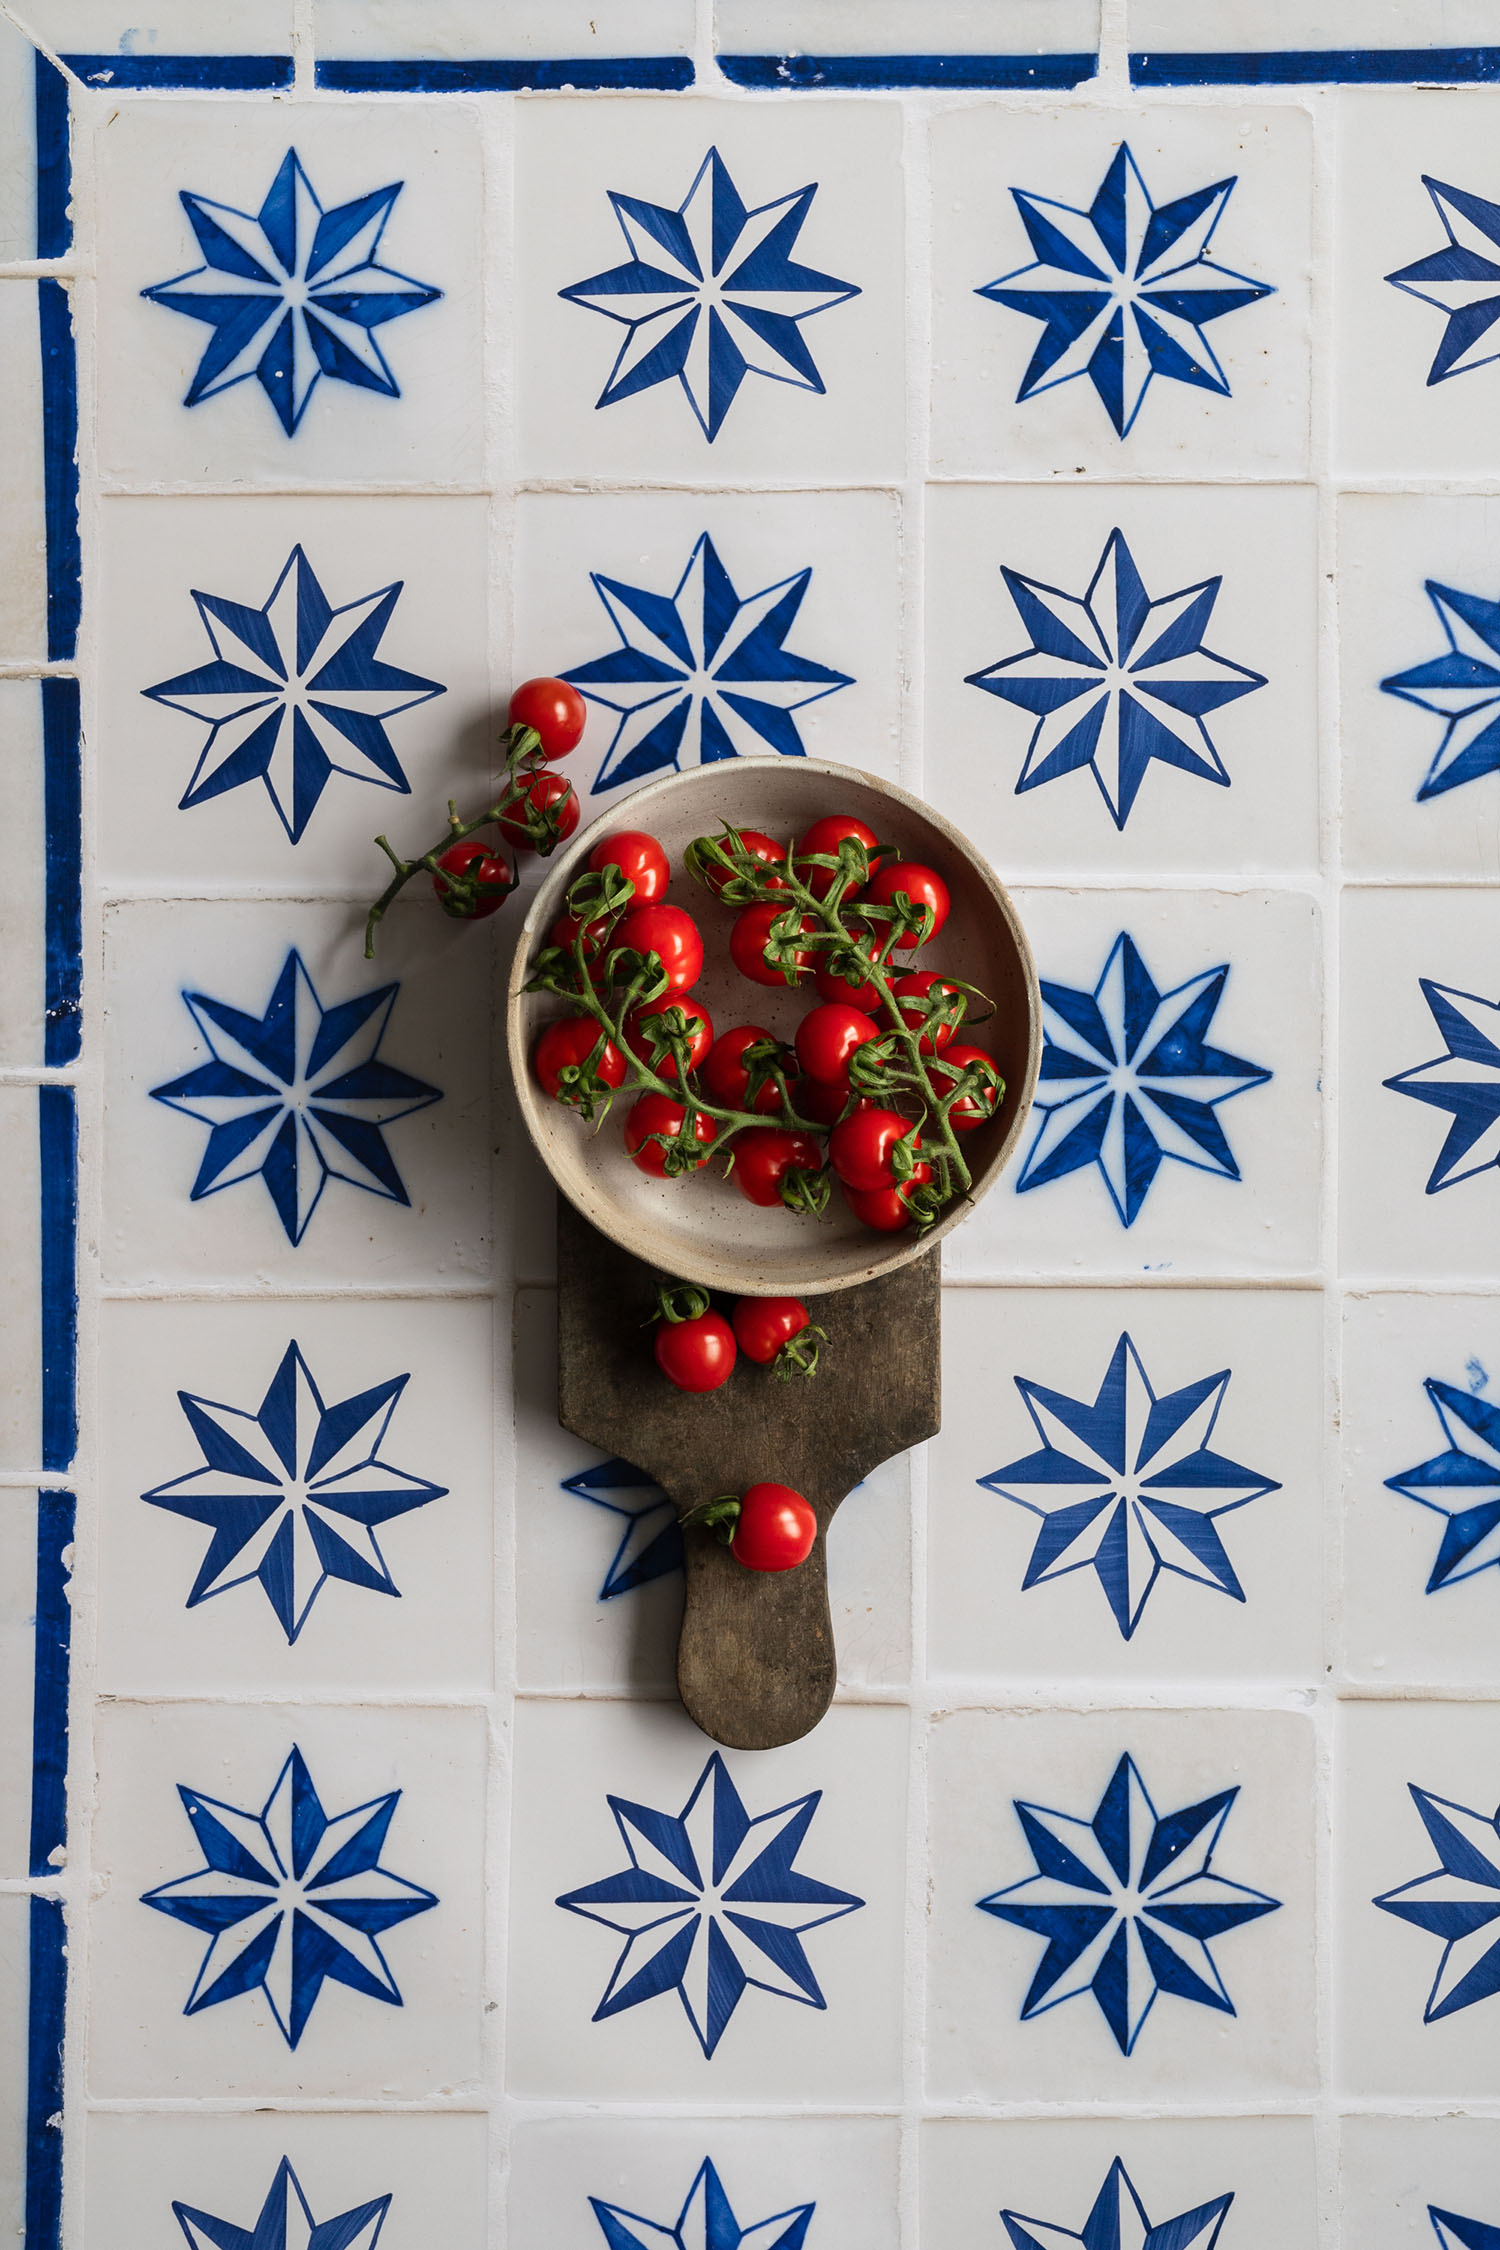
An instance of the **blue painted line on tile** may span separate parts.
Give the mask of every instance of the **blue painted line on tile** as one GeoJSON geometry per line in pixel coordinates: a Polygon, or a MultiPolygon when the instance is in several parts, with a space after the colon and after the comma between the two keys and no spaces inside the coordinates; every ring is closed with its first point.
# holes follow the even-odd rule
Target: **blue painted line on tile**
{"type": "Polygon", "coordinates": [[[1216,53],[1172,52],[1130,54],[1131,83],[1143,86],[1300,84],[1309,83],[1403,84],[1415,82],[1470,83],[1500,80],[1500,45],[1462,48],[1365,48],[1216,53]]]}
{"type": "Polygon", "coordinates": [[[1095,76],[1098,65],[1096,53],[927,55],[846,56],[830,55],[721,54],[716,58],[720,71],[735,84],[751,89],[777,91],[817,88],[883,89],[944,88],[1064,90],[1095,76]]]}
{"type": "Polygon", "coordinates": [[[76,1394],[77,1300],[76,1263],[77,1194],[76,1189],[77,1120],[73,1090],[68,1086],[46,1085],[37,1088],[41,1179],[40,1229],[42,1385],[42,1464],[48,1470],[65,1470],[73,1459],[77,1435],[76,1394]]]}
{"type": "Polygon", "coordinates": [[[26,2175],[24,2250],[57,2250],[60,2240],[63,2141],[61,2119],[63,2096],[63,2048],[66,1983],[66,1935],[63,1910],[58,1901],[34,1896],[30,1899],[26,2175]]]}
{"type": "Polygon", "coordinates": [[[40,682],[42,709],[46,875],[46,948],[44,1060],[49,1067],[63,1067],[77,1059],[81,1043],[81,811],[80,790],[81,730],[79,682],[54,676],[40,682]]]}
{"type": "Polygon", "coordinates": [[[88,85],[123,90],[160,90],[183,89],[249,91],[274,90],[292,86],[294,74],[293,58],[285,55],[150,55],[69,53],[60,57],[66,68],[88,85]]]}
{"type": "Polygon", "coordinates": [[[318,59],[314,79],[320,89],[354,92],[455,92],[575,90],[682,90],[695,83],[692,59],[674,56],[536,60],[497,58],[318,59]]]}
{"type": "Polygon", "coordinates": [[[43,280],[37,283],[41,353],[45,531],[46,536],[48,657],[52,662],[69,662],[75,657],[81,609],[81,557],[78,512],[78,469],[76,455],[78,427],[77,368],[70,308],[66,291],[55,281],[43,280]]]}
{"type": "Polygon", "coordinates": [[[47,1491],[38,1493],[32,1784],[29,1868],[33,1877],[56,1875],[66,1840],[66,1797],[71,1608],[67,1594],[68,1573],[64,1558],[75,1537],[77,1500],[70,1493],[47,1491]]]}
{"type": "Polygon", "coordinates": [[[36,256],[43,259],[64,256],[72,244],[72,230],[68,207],[71,183],[69,141],[68,80],[40,51],[35,56],[34,124],[36,145],[36,256]]]}

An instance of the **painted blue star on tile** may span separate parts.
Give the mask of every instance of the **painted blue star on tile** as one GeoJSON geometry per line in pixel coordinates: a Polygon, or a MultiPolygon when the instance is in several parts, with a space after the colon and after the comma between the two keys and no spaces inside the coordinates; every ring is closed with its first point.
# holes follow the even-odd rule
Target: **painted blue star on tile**
{"type": "Polygon", "coordinates": [[[1408,1789],[1440,1864],[1435,1870],[1374,1898],[1374,1905],[1441,1940],[1444,1946],[1424,2012],[1424,2023],[1440,2021],[1500,1992],[1500,1820],[1408,1783],[1408,1789]]]}
{"type": "Polygon", "coordinates": [[[447,1489],[379,1458],[392,1416],[410,1377],[402,1374],[336,1403],[326,1404],[296,1341],[290,1343],[257,1410],[246,1410],[179,1390],[178,1399],[203,1455],[203,1466],[140,1495],[151,1505],[210,1528],[213,1537],[185,1605],[190,1608],[240,1586],[259,1582],[290,1645],[296,1642],[329,1578],[368,1591],[400,1597],[375,1535],[379,1526],[443,1496],[447,1489]]]}
{"type": "Polygon", "coordinates": [[[214,652],[212,660],[142,691],[146,697],[203,723],[210,731],[178,809],[188,809],[260,780],[292,844],[299,842],[333,772],[404,794],[411,790],[387,731],[388,720],[445,692],[443,685],[383,662],[376,653],[402,590],[399,580],[334,609],[300,546],[294,548],[261,609],[194,590],[193,597],[214,652]]]}
{"type": "Polygon", "coordinates": [[[141,295],[214,329],[183,403],[192,407],[253,377],[259,380],[289,437],[295,434],[321,376],[397,398],[400,388],[374,336],[375,328],[429,305],[444,293],[382,264],[376,253],[403,182],[393,183],[328,211],[321,206],[295,150],[288,151],[258,212],[252,214],[185,190],[180,196],[204,262],[141,295]]]}
{"type": "Polygon", "coordinates": [[[1221,1103],[1269,1081],[1272,1072],[1206,1043],[1230,971],[1227,963],[1205,971],[1166,991],[1157,986],[1131,936],[1121,932],[1092,993],[1044,980],[1041,984],[1045,1040],[1035,1105],[1042,1116],[1017,1183],[1017,1193],[1039,1188],[1089,1166],[1097,1166],[1122,1225],[1132,1226],[1164,1160],[1170,1159],[1235,1182],[1242,1176],[1216,1111],[1221,1103]]]}
{"type": "Polygon", "coordinates": [[[588,699],[619,715],[615,734],[593,785],[596,791],[634,782],[660,770],[679,770],[744,754],[805,755],[794,712],[852,683],[851,676],[790,652],[784,645],[812,578],[811,567],[748,596],[738,594],[707,532],[702,534],[670,596],[593,573],[592,582],[620,639],[620,648],[563,673],[588,699]]]}
{"type": "Polygon", "coordinates": [[[326,1814],[300,1750],[294,1746],[261,1813],[246,1812],[179,1784],[179,1794],[205,1861],[202,1868],[144,1893],[142,1902],[211,1939],[183,2012],[190,2015],[259,1989],[289,2046],[297,2047],[326,1980],[395,2007],[405,2004],[378,1942],[391,1929],[439,1904],[436,1895],[381,1866],[380,1857],[402,1791],[394,1790],[335,1816],[326,1814]]]}
{"type": "Polygon", "coordinates": [[[1117,2156],[1081,2229],[1070,2229],[1058,2223],[1036,2219],[1008,2209],[1000,2213],[1013,2250],[1064,2250],[1064,2245],[1081,2244],[1084,2250],[1213,2250],[1234,2197],[1231,2190],[1170,2219],[1152,2222],[1124,2164],[1117,2156]]]}
{"type": "Polygon", "coordinates": [[[683,1544],[676,1507],[650,1478],[629,1463],[615,1456],[561,1481],[563,1489],[624,1520],[624,1527],[597,1597],[601,1604],[683,1569],[683,1544]]]}
{"type": "Polygon", "coordinates": [[[1445,316],[1445,327],[1426,380],[1429,387],[1500,358],[1500,337],[1491,333],[1500,317],[1500,205],[1424,174],[1422,179],[1447,238],[1445,246],[1384,277],[1391,285],[1433,306],[1445,316]]]}
{"type": "Polygon", "coordinates": [[[1444,732],[1416,798],[1421,803],[1500,769],[1500,601],[1490,601],[1428,579],[1425,587],[1448,643],[1446,653],[1381,680],[1382,691],[1420,706],[1444,721],[1444,732]]]}
{"type": "Polygon", "coordinates": [[[676,2222],[656,2222],[592,2196],[589,2200],[609,2250],[803,2250],[816,2204],[801,2204],[749,2225],[739,2223],[714,2163],[706,2157],[694,2180],[676,2222]]]}
{"type": "Polygon", "coordinates": [[[1093,1403],[1078,1400],[1022,1377],[1014,1378],[1042,1447],[976,1480],[1041,1519],[1023,1583],[1024,1591],[1085,1569],[1095,1570],[1120,1635],[1131,1639],[1163,1571],[1244,1601],[1245,1596],[1217,1527],[1218,1519],[1281,1487],[1211,1448],[1211,1440],[1232,1372],[1226,1369],[1157,1397],[1129,1333],[1121,1335],[1093,1403]]]}
{"type": "Polygon", "coordinates": [[[314,2218],[309,2201],[288,2158],[282,2158],[255,2224],[248,2228],[175,2200],[171,2206],[191,2250],[374,2250],[392,2199],[389,2193],[321,2221],[314,2218]]]}
{"type": "Polygon", "coordinates": [[[858,287],[793,261],[791,254],[817,192],[816,182],[756,208],[746,207],[718,150],[710,149],[679,208],[667,207],[611,190],[610,199],[630,254],[628,261],[561,290],[560,295],[623,324],[627,332],[596,408],[602,408],[676,379],[708,441],[715,440],[746,376],[754,374],[822,395],[826,387],[801,332],[801,323],[860,294],[858,287]]]}
{"type": "Polygon", "coordinates": [[[1452,1120],[1425,1187],[1431,1195],[1500,1165],[1500,1004],[1426,978],[1418,980],[1446,1050],[1443,1055],[1382,1081],[1388,1089],[1447,1112],[1452,1120]]]}
{"type": "Polygon", "coordinates": [[[1149,596],[1122,531],[1112,531],[1085,595],[1076,597],[1004,565],[1001,572],[1033,646],[967,676],[969,683],[1027,712],[1036,722],[1015,793],[1025,793],[1083,768],[1090,768],[1117,829],[1123,830],[1153,759],[1227,788],[1231,779],[1207,730],[1207,716],[1265,684],[1265,676],[1216,654],[1203,643],[1222,580],[1217,576],[1155,599],[1149,596]]]}
{"type": "Polygon", "coordinates": [[[1218,264],[1207,253],[1237,178],[1231,177],[1156,207],[1128,145],[1121,144],[1091,205],[1075,208],[1020,189],[1011,190],[1034,253],[1032,260],[975,292],[1044,325],[1017,395],[1018,402],[1084,375],[1091,381],[1119,437],[1129,434],[1155,376],[1229,396],[1231,386],[1203,332],[1207,324],[1274,293],[1271,287],[1218,264]]]}
{"type": "Polygon", "coordinates": [[[1132,2054],[1147,2018],[1162,1993],[1230,2015],[1236,2012],[1211,1951],[1212,1941],[1278,1909],[1281,1902],[1213,1872],[1213,1854],[1238,1793],[1237,1785],[1168,1815],[1157,1814],[1133,1758],[1121,1757],[1095,1813],[1088,1819],[1019,1800],[1014,1805],[1038,1872],[977,1902],[985,1912],[1046,1940],[1046,1948],[1020,2010],[1023,2022],[1091,1992],[1122,2054],[1132,2054]]]}
{"type": "Polygon", "coordinates": [[[1428,2214],[1441,2250],[1500,2250],[1500,2225],[1463,2217],[1434,2205],[1428,2205],[1428,2214]]]}
{"type": "Polygon", "coordinates": [[[1384,1481],[1387,1487],[1444,1517],[1444,1524],[1437,1555],[1425,1588],[1428,1595],[1500,1565],[1500,1407],[1436,1378],[1428,1378],[1423,1386],[1439,1420],[1446,1443],[1444,1451],[1384,1481]]]}
{"type": "Polygon", "coordinates": [[[602,1924],[627,1940],[592,2020],[598,2022],[675,1990],[706,2058],[711,2058],[747,1988],[824,2010],[827,2005],[802,1941],[804,1935],[863,1906],[864,1900],[805,1875],[793,1865],[823,1794],[816,1790],[752,1819],[720,1754],[711,1756],[680,1815],[664,1813],[612,1795],[607,1799],[630,1861],[620,1872],[558,1898],[558,1906],[602,1924]]]}
{"type": "Polygon", "coordinates": [[[289,1241],[299,1245],[330,1178],[406,1206],[411,1200],[384,1139],[387,1127],[442,1098],[441,1091],[381,1060],[379,1051],[400,986],[394,982],[325,1009],[298,952],[291,949],[260,1019],[202,993],[184,992],[183,999],[213,1059],[151,1091],[151,1097],[209,1127],[208,1140],[191,1193],[193,1201],[261,1176],[289,1241]]]}

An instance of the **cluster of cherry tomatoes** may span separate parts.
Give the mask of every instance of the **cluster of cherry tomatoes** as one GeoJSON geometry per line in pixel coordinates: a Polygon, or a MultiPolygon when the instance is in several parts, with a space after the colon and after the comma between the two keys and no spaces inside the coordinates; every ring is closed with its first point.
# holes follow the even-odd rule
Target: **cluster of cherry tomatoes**
{"type": "MultiPolygon", "coordinates": [[[[459,919],[484,919],[498,911],[518,883],[514,861],[499,844],[475,834],[454,843],[438,855],[432,885],[444,911],[459,919]]],[[[513,854],[534,851],[543,836],[550,846],[567,839],[579,824],[579,800],[570,783],[557,773],[543,771],[528,779],[515,802],[491,824],[513,854]]],[[[540,756],[549,762],[570,754],[582,737],[586,718],[586,702],[571,684],[551,677],[525,681],[510,697],[508,727],[534,729],[540,739],[540,756]]]]}
{"type": "Polygon", "coordinates": [[[774,1367],[779,1376],[814,1374],[824,1332],[813,1324],[804,1304],[796,1297],[740,1298],[728,1318],[711,1308],[705,1293],[685,1284],[661,1294],[662,1325],[656,1331],[653,1349],[658,1367],[677,1388],[694,1394],[718,1390],[732,1375],[740,1351],[757,1364],[774,1367]]]}

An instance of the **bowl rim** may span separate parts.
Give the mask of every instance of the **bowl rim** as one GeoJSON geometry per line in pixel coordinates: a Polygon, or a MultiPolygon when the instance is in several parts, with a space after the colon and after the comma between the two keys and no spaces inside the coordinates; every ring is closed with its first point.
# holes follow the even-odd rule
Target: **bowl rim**
{"type": "MultiPolygon", "coordinates": [[[[987,859],[963,832],[927,801],[883,777],[840,762],[807,758],[794,761],[796,774],[837,782],[857,781],[929,824],[980,877],[1005,923],[1020,963],[1028,1008],[1027,1057],[1018,1102],[1003,1139],[969,1193],[921,1233],[871,1237],[873,1253],[865,1267],[826,1278],[804,1277],[786,1285],[805,1297],[853,1287],[897,1269],[933,1249],[973,1212],[1010,1163],[1029,1116],[1038,1077],[1043,1042],[1040,986],[1030,942],[1010,895],[987,859]]],[[[540,1127],[543,1100],[533,1081],[523,1023],[526,973],[537,936],[560,913],[564,893],[600,839],[599,822],[593,821],[554,858],[531,901],[514,946],[506,988],[507,1048],[517,1103],[533,1146],[555,1186],[591,1224],[643,1262],[659,1268],[662,1262],[646,1239],[647,1223],[604,1222],[559,1175],[540,1127]]],[[[643,785],[622,799],[611,827],[651,827],[648,810],[687,785],[704,785],[717,768],[698,766],[643,785]]],[[[748,1284],[732,1250],[716,1257],[687,1250],[679,1277],[729,1294],[764,1293],[763,1283],[748,1284]]],[[[770,762],[746,759],[744,765],[770,762]]]]}

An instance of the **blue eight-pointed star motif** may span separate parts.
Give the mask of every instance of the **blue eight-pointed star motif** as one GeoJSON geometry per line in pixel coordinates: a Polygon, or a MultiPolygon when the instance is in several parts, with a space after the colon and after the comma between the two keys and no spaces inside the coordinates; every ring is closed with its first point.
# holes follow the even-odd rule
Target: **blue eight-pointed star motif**
{"type": "Polygon", "coordinates": [[[1443,1055],[1384,1080],[1384,1087],[1449,1113],[1452,1120],[1427,1182],[1426,1193],[1433,1194],[1500,1165],[1500,1004],[1423,977],[1419,984],[1446,1048],[1443,1055]]]}
{"type": "Polygon", "coordinates": [[[720,1754],[711,1756],[680,1815],[664,1813],[612,1795],[608,1801],[630,1861],[619,1873],[564,1895],[555,1903],[623,1935],[626,1942],[593,2019],[598,2022],[675,1989],[706,2057],[711,2058],[745,1991],[751,1987],[822,2010],[827,2006],[801,1937],[857,1909],[865,1902],[803,1873],[793,1865],[821,1799],[819,1790],[751,1818],[720,1754]]]}
{"type": "Polygon", "coordinates": [[[1278,1909],[1280,1901],[1213,1872],[1213,1854],[1239,1790],[1235,1786],[1167,1815],[1158,1815],[1131,1756],[1121,1757],[1095,1813],[1088,1819],[1019,1800],[1014,1805],[1038,1872],[977,1902],[984,1911],[1046,1940],[1046,1948],[1020,2009],[1023,2021],[1091,1992],[1123,2054],[1130,2056],[1160,1992],[1231,2015],[1236,2012],[1210,1949],[1212,1941],[1278,1909]]]}
{"type": "Polygon", "coordinates": [[[191,2250],[374,2250],[392,2199],[389,2193],[319,2221],[314,2218],[310,2204],[290,2161],[283,2156],[254,2226],[245,2227],[176,2200],[171,2206],[191,2250]]]}
{"type": "Polygon", "coordinates": [[[1492,1567],[1500,1568],[1500,1408],[1472,1393],[1433,1377],[1423,1384],[1447,1440],[1444,1451],[1384,1481],[1388,1488],[1443,1516],[1444,1525],[1437,1554],[1425,1589],[1429,1595],[1492,1567]]]}
{"type": "Polygon", "coordinates": [[[1428,579],[1425,586],[1449,645],[1446,653],[1383,679],[1381,689],[1433,713],[1444,721],[1443,735],[1416,798],[1423,802],[1500,769],[1500,601],[1490,601],[1428,579]]]}
{"type": "Polygon", "coordinates": [[[1434,2205],[1428,2205],[1428,2214],[1441,2250],[1500,2250],[1500,2225],[1464,2217],[1434,2205]]]}
{"type": "Polygon", "coordinates": [[[714,441],[746,375],[757,374],[821,395],[826,387],[801,332],[800,323],[861,293],[857,287],[794,261],[791,255],[817,191],[816,182],[753,209],[745,205],[717,149],[710,149],[680,206],[674,209],[611,190],[610,199],[630,253],[627,261],[562,290],[560,295],[623,324],[627,332],[597,407],[604,407],[676,379],[708,441],[714,441]]]}
{"type": "Polygon", "coordinates": [[[1155,598],[1149,596],[1122,532],[1113,530],[1087,590],[1080,598],[1002,565],[1002,575],[1033,645],[968,676],[969,683],[1025,711],[1036,721],[1016,791],[1020,795],[1082,768],[1090,768],[1117,829],[1124,829],[1152,759],[1225,787],[1231,782],[1205,724],[1210,714],[1265,684],[1265,676],[1216,654],[1203,643],[1222,580],[1217,576],[1155,598]]]}
{"type": "Polygon", "coordinates": [[[851,683],[851,676],[790,652],[784,645],[812,578],[810,567],[748,596],[738,594],[707,533],[698,540],[674,592],[665,595],[593,573],[591,578],[622,644],[607,655],[572,668],[563,675],[592,701],[619,714],[616,732],[593,785],[596,792],[653,774],[753,753],[805,754],[794,712],[851,683]]]}
{"type": "Polygon", "coordinates": [[[1232,2190],[1170,2219],[1152,2222],[1122,2160],[1116,2157],[1081,2229],[1072,2229],[1006,2209],[1000,2214],[1013,2250],[1065,2250],[1066,2245],[1081,2244],[1084,2250],[1213,2250],[1233,2198],[1232,2190]]]}
{"type": "Polygon", "coordinates": [[[1156,207],[1127,144],[1120,146],[1091,205],[1079,209],[1015,188],[1012,193],[1034,254],[1032,261],[977,290],[977,294],[1044,324],[1018,392],[1018,402],[1081,376],[1090,379],[1120,438],[1129,433],[1155,375],[1227,396],[1231,387],[1203,332],[1207,324],[1273,293],[1270,287],[1220,265],[1207,252],[1236,180],[1233,176],[1156,207]]]}
{"type": "Polygon", "coordinates": [[[611,1600],[683,1568],[683,1544],[676,1507],[647,1475],[617,1456],[563,1480],[561,1488],[624,1520],[624,1526],[597,1597],[600,1602],[611,1600]]]}
{"type": "Polygon", "coordinates": [[[256,1176],[262,1177],[289,1241],[299,1245],[330,1177],[406,1206],[411,1201],[384,1139],[386,1127],[442,1098],[441,1091],[381,1060],[379,1050],[400,985],[391,983],[325,1009],[297,950],[289,951],[263,1017],[257,1018],[202,993],[182,994],[213,1059],[150,1092],[154,1098],[208,1126],[210,1134],[191,1193],[195,1201],[256,1176]]]}
{"type": "Polygon", "coordinates": [[[1132,1226],[1163,1161],[1169,1158],[1235,1182],[1242,1176],[1217,1114],[1218,1105],[1271,1079],[1270,1071],[1206,1043],[1230,971],[1227,964],[1203,972],[1166,992],[1157,987],[1130,935],[1121,932],[1092,993],[1044,980],[1041,984],[1045,1040],[1036,1105],[1042,1117],[1017,1183],[1017,1193],[1031,1190],[1096,1164],[1122,1225],[1132,1226]]]}
{"type": "Polygon", "coordinates": [[[443,293],[380,263],[376,252],[403,182],[396,182],[327,211],[320,203],[294,150],[289,150],[258,213],[252,214],[186,191],[180,196],[204,263],[141,293],[150,300],[211,326],[213,331],[183,403],[194,406],[254,376],[259,380],[289,437],[295,433],[322,375],[396,398],[400,389],[372,331],[432,302],[443,293]]]}
{"type": "Polygon", "coordinates": [[[1500,338],[1491,333],[1500,317],[1500,205],[1423,174],[1423,180],[1448,240],[1443,247],[1384,277],[1397,288],[1428,303],[1444,314],[1446,324],[1426,381],[1429,387],[1500,358],[1500,338]]]}
{"type": "Polygon", "coordinates": [[[1408,1789],[1440,1864],[1436,1869],[1375,1898],[1374,1905],[1443,1941],[1443,1949],[1424,2012],[1424,2023],[1439,2021],[1500,1992],[1500,1818],[1461,1806],[1410,1783],[1408,1789]]]}
{"type": "Polygon", "coordinates": [[[201,1869],[144,1893],[142,1902],[210,1937],[184,2013],[191,2014],[260,1989],[288,2045],[296,2048],[326,1980],[396,2007],[404,2003],[378,1942],[387,1931],[439,1904],[436,1895],[380,1866],[380,1858],[401,1793],[398,1789],[331,1817],[325,1811],[299,1749],[293,1748],[261,1813],[246,1812],[179,1784],[179,1794],[205,1862],[201,1869]]]}
{"type": "Polygon", "coordinates": [[[375,1536],[379,1526],[443,1496],[447,1488],[411,1474],[378,1457],[396,1406],[409,1378],[404,1373],[331,1405],[325,1402],[296,1341],[289,1344],[258,1409],[246,1410],[179,1390],[178,1398],[203,1455],[203,1465],[141,1495],[146,1502],[211,1529],[212,1537],[186,1607],[258,1580],[289,1643],[295,1643],[320,1592],[331,1577],[363,1590],[400,1596],[375,1536]]]}
{"type": "Polygon", "coordinates": [[[1279,1488],[1279,1484],[1213,1450],[1210,1443],[1232,1371],[1212,1374],[1157,1397],[1131,1336],[1122,1333],[1093,1403],[1077,1400],[1025,1378],[1014,1378],[1042,1447],[977,1480],[981,1485],[1011,1499],[1041,1519],[1023,1584],[1024,1591],[1083,1569],[1095,1570],[1121,1636],[1130,1640],[1163,1571],[1243,1600],[1245,1596],[1217,1527],[1217,1519],[1279,1488]]]}
{"type": "Polygon", "coordinates": [[[654,2221],[591,2196],[589,2200],[609,2250],[802,2250],[815,2208],[813,2203],[798,2205],[746,2226],[739,2222],[714,2164],[706,2157],[694,2180],[676,2222],[654,2221]]]}
{"type": "Polygon", "coordinates": [[[334,609],[300,546],[294,548],[261,609],[194,590],[193,597],[214,652],[212,660],[142,691],[150,699],[202,722],[210,729],[179,809],[191,808],[259,779],[293,845],[299,841],[332,773],[405,794],[410,788],[386,729],[387,720],[446,691],[441,684],[383,662],[376,653],[403,586],[398,581],[334,609]]]}

